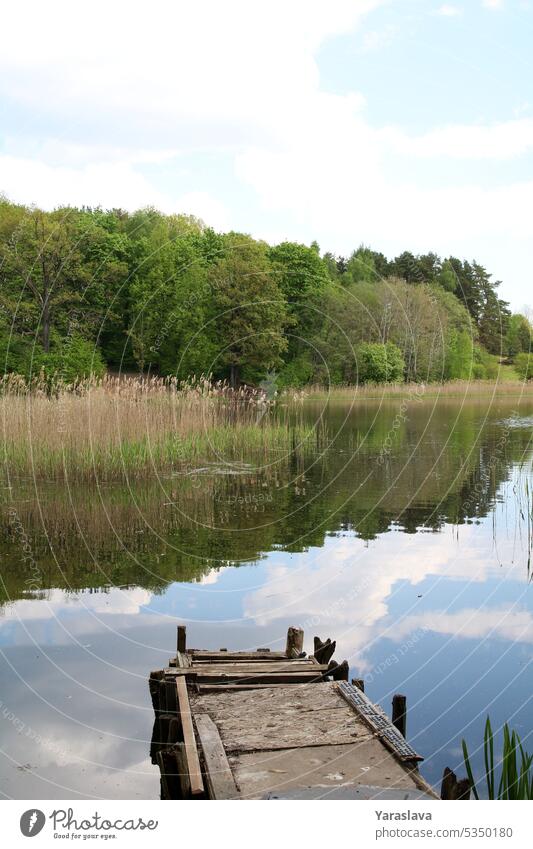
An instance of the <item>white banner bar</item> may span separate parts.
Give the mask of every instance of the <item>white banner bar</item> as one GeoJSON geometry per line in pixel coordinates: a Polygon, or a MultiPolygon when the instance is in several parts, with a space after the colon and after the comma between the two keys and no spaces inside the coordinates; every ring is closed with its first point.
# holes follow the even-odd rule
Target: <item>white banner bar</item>
{"type": "Polygon", "coordinates": [[[2,846],[26,846],[34,838],[35,848],[61,845],[65,841],[94,845],[147,846],[175,847],[181,849],[227,846],[235,849],[266,846],[283,849],[291,844],[310,849],[326,849],[334,841],[345,840],[356,849],[374,846],[391,847],[436,846],[473,847],[478,846],[519,847],[531,845],[531,806],[526,802],[390,802],[354,801],[341,803],[332,801],[216,802],[100,801],[8,801],[2,803],[2,846]]]}

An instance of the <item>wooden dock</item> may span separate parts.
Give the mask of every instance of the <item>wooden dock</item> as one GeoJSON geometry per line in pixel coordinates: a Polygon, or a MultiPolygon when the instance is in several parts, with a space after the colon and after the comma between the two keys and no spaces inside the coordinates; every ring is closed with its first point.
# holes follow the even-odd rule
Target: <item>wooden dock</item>
{"type": "Polygon", "coordinates": [[[400,733],[402,716],[397,717],[395,726],[380,707],[371,702],[355,682],[348,683],[348,662],[337,664],[332,658],[336,643],[315,638],[313,655],[307,657],[303,650],[303,630],[289,627],[285,652],[261,648],[251,652],[231,652],[226,649],[213,650],[187,649],[185,626],[178,626],[177,652],[167,668],[150,673],[150,683],[155,718],[150,756],[161,772],[161,799],[205,798],[210,799],[364,799],[373,798],[406,799],[438,799],[418,771],[419,756],[400,733]]]}

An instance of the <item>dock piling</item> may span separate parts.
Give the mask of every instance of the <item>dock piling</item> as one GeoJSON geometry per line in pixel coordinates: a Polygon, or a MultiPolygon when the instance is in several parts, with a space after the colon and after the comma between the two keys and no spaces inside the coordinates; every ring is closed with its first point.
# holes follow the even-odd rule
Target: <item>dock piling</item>
{"type": "Polygon", "coordinates": [[[180,653],[186,653],[186,625],[177,625],[177,651],[180,653]]]}
{"type": "Polygon", "coordinates": [[[392,723],[402,735],[405,739],[406,735],[406,725],[407,713],[406,696],[399,694],[394,694],[392,701],[392,723]]]}
{"type": "Polygon", "coordinates": [[[441,800],[467,800],[470,798],[471,786],[468,778],[457,780],[456,774],[446,766],[443,773],[443,777],[441,787],[441,800]]]}
{"type": "MultiPolygon", "coordinates": [[[[211,799],[290,798],[323,797],[325,784],[334,798],[371,798],[385,790],[395,798],[439,798],[418,773],[417,765],[421,758],[406,742],[384,711],[365,697],[363,679],[355,679],[349,684],[349,662],[320,662],[317,658],[328,657],[336,643],[315,639],[315,657],[303,654],[304,630],[292,625],[288,630],[285,650],[219,650],[187,648],[185,626],[180,624],[177,635],[178,652],[166,668],[151,673],[149,683],[155,715],[150,751],[151,761],[160,768],[162,799],[207,798],[211,799]],[[340,766],[346,779],[340,789],[335,784],[340,766]],[[361,763],[372,763],[362,779],[361,763]]],[[[464,783],[448,780],[444,785],[455,798],[464,798],[464,783]]],[[[395,719],[405,718],[405,698],[396,696],[395,719]]]]}
{"type": "Polygon", "coordinates": [[[314,656],[318,663],[328,663],[332,658],[336,648],[336,641],[332,642],[329,637],[324,643],[316,636],[314,638],[314,656]]]}
{"type": "Polygon", "coordinates": [[[286,652],[286,656],[289,658],[294,658],[299,656],[303,652],[304,630],[295,626],[290,626],[287,631],[286,652]]]}

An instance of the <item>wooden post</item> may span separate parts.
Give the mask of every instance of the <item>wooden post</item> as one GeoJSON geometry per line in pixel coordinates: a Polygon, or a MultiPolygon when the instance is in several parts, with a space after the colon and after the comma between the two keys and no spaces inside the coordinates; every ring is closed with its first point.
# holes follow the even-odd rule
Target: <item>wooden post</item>
{"type": "Polygon", "coordinates": [[[287,633],[286,652],[287,657],[290,658],[298,657],[303,651],[304,635],[304,630],[295,626],[290,626],[287,633]]]}
{"type": "Polygon", "coordinates": [[[406,735],[406,713],[407,709],[405,695],[395,694],[392,701],[392,723],[402,735],[405,739],[406,735]]]}
{"type": "Polygon", "coordinates": [[[365,692],[365,688],[364,679],[358,678],[352,678],[351,684],[356,687],[363,693],[365,692]]]}
{"type": "Polygon", "coordinates": [[[186,653],[186,625],[177,625],[177,651],[181,653],[186,653]]]}
{"type": "Polygon", "coordinates": [[[447,767],[444,770],[441,788],[441,800],[467,800],[470,798],[471,786],[468,778],[462,779],[458,781],[454,772],[447,767]]]}
{"type": "Polygon", "coordinates": [[[314,637],[314,656],[318,663],[323,664],[329,663],[336,649],[336,641],[331,642],[329,638],[323,643],[318,637],[314,637]]]}
{"type": "Polygon", "coordinates": [[[331,676],[334,681],[349,681],[349,664],[347,660],[345,660],[339,664],[333,661],[330,661],[327,672],[323,676],[331,676]]]}
{"type": "Polygon", "coordinates": [[[457,800],[470,800],[471,786],[470,782],[468,778],[465,778],[458,781],[456,785],[456,796],[457,800]]]}

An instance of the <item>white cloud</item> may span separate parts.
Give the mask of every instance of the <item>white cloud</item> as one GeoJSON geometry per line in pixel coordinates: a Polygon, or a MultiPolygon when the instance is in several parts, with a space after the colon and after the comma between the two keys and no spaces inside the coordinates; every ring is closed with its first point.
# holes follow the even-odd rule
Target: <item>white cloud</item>
{"type": "Polygon", "coordinates": [[[488,125],[455,125],[441,127],[419,136],[409,136],[397,128],[387,128],[382,133],[383,143],[397,152],[414,157],[446,157],[452,159],[507,159],[516,157],[533,150],[533,119],[525,118],[488,125]]]}
{"type": "Polygon", "coordinates": [[[483,0],[483,5],[487,8],[494,9],[498,9],[503,8],[504,3],[503,0],[483,0]]]}
{"type": "Polygon", "coordinates": [[[77,167],[69,166],[53,166],[35,159],[26,159],[10,156],[0,155],[0,188],[13,200],[29,204],[35,203],[46,208],[77,203],[92,206],[135,208],[152,204],[161,208],[169,208],[169,201],[127,162],[92,162],[77,167]]]}
{"type": "Polygon", "coordinates": [[[394,37],[396,32],[396,27],[389,26],[379,30],[374,30],[366,32],[363,36],[362,43],[362,49],[364,52],[368,52],[380,49],[384,47],[390,43],[394,37]]]}
{"type": "MultiPolygon", "coordinates": [[[[330,99],[320,112],[325,121],[315,120],[316,115],[292,127],[285,144],[274,150],[264,147],[249,148],[237,158],[237,172],[258,194],[265,208],[278,211],[283,209],[292,216],[295,229],[319,234],[324,244],[335,245],[341,250],[353,243],[354,233],[360,233],[364,240],[379,246],[386,237],[399,247],[408,243],[414,249],[432,246],[446,253],[460,242],[484,236],[527,238],[533,235],[533,222],[527,213],[533,201],[533,181],[493,187],[471,184],[460,184],[439,188],[413,182],[403,177],[403,169],[398,166],[395,180],[385,178],[384,162],[391,152],[414,156],[419,149],[427,156],[443,155],[446,150],[467,156],[472,154],[477,133],[468,134],[462,150],[458,137],[452,132],[439,139],[438,134],[421,139],[410,139],[400,134],[387,135],[375,131],[344,102],[335,103],[330,99]],[[331,127],[336,127],[334,140],[331,127]]],[[[497,141],[484,135],[486,149],[495,154],[509,154],[516,143],[505,132],[497,141]]]]}
{"type": "Polygon", "coordinates": [[[180,195],[177,201],[173,201],[172,206],[182,212],[193,215],[201,219],[206,223],[218,230],[225,231],[231,229],[231,216],[226,206],[207,192],[198,191],[196,192],[191,192],[180,195]]]}
{"type": "Polygon", "coordinates": [[[399,626],[396,635],[397,639],[401,639],[420,629],[426,629],[441,634],[470,639],[499,638],[515,643],[519,642],[533,644],[533,615],[527,610],[510,606],[482,610],[476,609],[464,609],[454,613],[450,613],[443,611],[432,611],[427,613],[406,618],[399,626]]]}
{"type": "Polygon", "coordinates": [[[16,601],[4,608],[2,617],[6,620],[38,620],[55,619],[70,612],[76,612],[76,627],[80,627],[81,631],[90,629],[90,620],[83,619],[83,613],[114,615],[136,615],[142,613],[142,608],[148,606],[153,596],[150,592],[139,587],[124,589],[112,587],[108,592],[92,593],[83,591],[70,595],[59,589],[46,590],[44,606],[42,599],[25,598],[16,601]]]}
{"type": "MultiPolygon", "coordinates": [[[[254,620],[257,626],[280,630],[280,623],[288,620],[300,623],[307,633],[334,634],[337,640],[338,656],[346,657],[362,672],[368,668],[367,656],[375,642],[385,637],[400,640],[421,629],[446,634],[460,630],[464,637],[478,638],[490,635],[533,643],[533,618],[529,612],[510,608],[486,608],[481,611],[463,610],[451,613],[445,610],[435,610],[421,614],[414,613],[402,620],[388,614],[398,578],[412,586],[412,610],[416,608],[418,591],[416,587],[431,576],[440,576],[447,581],[479,583],[503,576],[491,547],[491,540],[474,526],[463,526],[457,540],[449,528],[445,533],[424,536],[422,557],[414,551],[421,542],[403,534],[387,535],[375,541],[371,547],[349,535],[344,539],[326,540],[323,549],[310,551],[299,567],[282,561],[267,566],[267,579],[263,585],[247,594],[243,604],[243,615],[254,620]]],[[[518,562],[506,570],[506,581],[523,581],[522,564],[518,562]]]]}
{"type": "Polygon", "coordinates": [[[319,81],[315,53],[326,38],[353,28],[365,13],[379,4],[380,0],[341,0],[328,9],[318,0],[285,3],[273,0],[267,11],[241,0],[187,4],[159,2],[157,14],[147,14],[146,5],[138,2],[110,4],[97,0],[84,10],[60,1],[45,10],[42,4],[24,2],[8,7],[3,20],[4,44],[0,57],[1,87],[20,102],[45,110],[50,120],[57,114],[71,135],[90,124],[92,133],[124,139],[132,131],[162,146],[168,138],[182,146],[203,144],[209,147],[239,143],[275,131],[273,118],[288,113],[294,104],[313,96],[319,81]]]}
{"type": "Polygon", "coordinates": [[[440,16],[447,17],[455,17],[463,15],[463,10],[455,5],[444,4],[435,10],[435,14],[440,16]]]}
{"type": "Polygon", "coordinates": [[[180,203],[190,203],[190,211],[219,227],[231,224],[224,201],[208,192],[188,189],[180,198],[157,189],[141,171],[141,165],[165,160],[178,152],[183,155],[217,151],[229,156],[258,142],[276,149],[301,115],[316,108],[320,93],[316,51],[326,38],[354,28],[363,16],[384,0],[341,0],[328,9],[318,0],[285,3],[274,0],[266,12],[242,0],[189,4],[159,3],[157,15],[148,15],[145,4],[97,1],[84,11],[65,2],[54,3],[46,12],[41,4],[29,1],[10,5],[3,18],[4,45],[0,57],[0,91],[11,104],[33,116],[35,128],[27,124],[19,135],[10,130],[0,164],[0,189],[13,199],[50,207],[63,203],[118,205],[129,209],[152,203],[165,211],[182,211],[180,203]]]}
{"type": "MultiPolygon", "coordinates": [[[[6,6],[3,22],[3,48],[0,54],[0,91],[19,114],[31,115],[31,122],[10,133],[0,159],[0,187],[13,199],[47,206],[68,203],[136,208],[150,203],[166,211],[189,211],[220,228],[237,226],[262,237],[318,238],[322,245],[334,251],[350,250],[359,238],[389,252],[405,248],[474,254],[476,237],[488,241],[488,265],[495,237],[514,239],[514,249],[501,250],[501,263],[523,265],[527,245],[516,242],[531,237],[532,182],[524,180],[495,187],[484,176],[467,184],[463,174],[445,188],[434,188],[428,178],[414,176],[420,160],[475,161],[508,160],[533,150],[533,121],[525,118],[483,126],[445,126],[412,136],[399,127],[375,127],[367,120],[364,97],[354,90],[340,95],[323,90],[317,58],[320,48],[329,37],[352,31],[382,0],[343,0],[326,7],[320,0],[270,3],[268,9],[239,0],[190,4],[159,3],[157,15],[149,14],[141,2],[105,4],[99,0],[85,8],[61,1],[51,5],[26,2],[6,6]],[[211,183],[193,184],[206,153],[224,161],[235,185],[217,184],[220,173],[215,169],[211,183]],[[163,162],[172,180],[157,179],[157,164],[163,162]],[[252,203],[238,211],[239,193],[252,203]]],[[[365,35],[367,46],[377,46],[386,29],[365,35]]],[[[443,4],[439,13],[450,15],[458,6],[443,4]]]]}
{"type": "Polygon", "coordinates": [[[222,567],[210,570],[207,574],[202,576],[199,583],[203,585],[213,585],[218,583],[223,574],[228,571],[231,571],[232,567],[222,567]]]}

